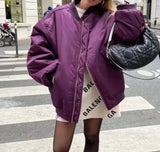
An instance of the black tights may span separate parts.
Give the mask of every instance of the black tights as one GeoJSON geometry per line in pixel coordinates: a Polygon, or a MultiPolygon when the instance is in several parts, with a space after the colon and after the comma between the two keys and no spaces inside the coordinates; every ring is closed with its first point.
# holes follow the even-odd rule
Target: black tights
{"type": "Polygon", "coordinates": [[[87,119],[89,120],[84,120],[84,129],[85,141],[85,145],[84,152],[98,152],[99,146],[99,134],[101,126],[102,120],[103,119],[87,119]]]}
{"type": "MultiPolygon", "coordinates": [[[[69,152],[70,147],[72,142],[73,137],[75,128],[76,127],[76,123],[63,122],[57,121],[56,122],[54,138],[53,147],[53,152],[69,152]]],[[[100,119],[96,118],[98,119],[90,119],[84,120],[84,127],[85,143],[84,152],[98,152],[99,146],[99,134],[101,126],[102,120],[102,119],[98,118],[100,119]]]]}

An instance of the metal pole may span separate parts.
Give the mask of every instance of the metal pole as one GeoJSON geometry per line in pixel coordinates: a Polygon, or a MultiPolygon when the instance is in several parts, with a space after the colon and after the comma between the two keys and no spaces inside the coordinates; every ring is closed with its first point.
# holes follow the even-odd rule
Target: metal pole
{"type": "Polygon", "coordinates": [[[16,57],[20,56],[19,55],[18,50],[18,41],[17,28],[17,23],[18,22],[14,21],[15,34],[15,39],[16,51],[16,57]]]}

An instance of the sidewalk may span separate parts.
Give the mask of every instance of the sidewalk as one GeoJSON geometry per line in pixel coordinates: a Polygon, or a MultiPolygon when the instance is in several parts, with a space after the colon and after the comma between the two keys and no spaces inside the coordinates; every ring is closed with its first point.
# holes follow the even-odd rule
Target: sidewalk
{"type": "Polygon", "coordinates": [[[160,26],[151,26],[151,30],[152,29],[160,30],[160,26]]]}
{"type": "Polygon", "coordinates": [[[159,24],[155,26],[153,23],[150,28],[153,29],[160,30],[160,25],[159,24]]]}
{"type": "MultiPolygon", "coordinates": [[[[6,44],[4,47],[0,47],[0,58],[12,58],[16,57],[16,46],[10,46],[6,44]]],[[[18,40],[18,51],[19,57],[27,56],[26,55],[30,45],[30,38],[28,38],[24,39],[18,40]]]]}

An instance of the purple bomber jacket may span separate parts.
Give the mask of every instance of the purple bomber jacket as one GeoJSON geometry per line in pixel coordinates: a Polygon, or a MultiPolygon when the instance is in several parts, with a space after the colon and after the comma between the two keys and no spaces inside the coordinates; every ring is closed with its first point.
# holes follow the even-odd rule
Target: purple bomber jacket
{"type": "Polygon", "coordinates": [[[129,43],[137,40],[141,33],[144,22],[142,12],[136,9],[134,5],[126,5],[118,6],[118,9],[114,15],[110,15],[114,12],[107,10],[101,15],[96,9],[89,8],[80,19],[79,17],[74,3],[70,3],[56,8],[44,17],[34,26],[31,37],[31,46],[28,53],[27,60],[27,66],[30,76],[39,83],[48,87],[49,89],[53,104],[55,107],[58,115],[71,122],[78,122],[80,113],[82,96],[84,72],[85,65],[89,72],[90,76],[94,82],[102,99],[105,104],[107,109],[110,109],[119,104],[124,98],[124,91],[125,89],[123,73],[108,61],[105,50],[111,28],[114,22],[116,22],[112,43],[129,43]],[[52,79],[54,76],[54,83],[52,83],[52,79]]]}

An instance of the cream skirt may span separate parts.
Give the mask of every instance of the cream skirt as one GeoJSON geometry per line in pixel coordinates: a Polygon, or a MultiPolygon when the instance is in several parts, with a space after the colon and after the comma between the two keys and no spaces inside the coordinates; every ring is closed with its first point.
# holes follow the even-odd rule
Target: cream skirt
{"type": "MultiPolygon", "coordinates": [[[[97,89],[95,85],[91,79],[89,74],[87,68],[85,68],[84,81],[83,87],[82,102],[81,110],[79,120],[83,120],[93,118],[107,118],[120,117],[121,115],[119,107],[119,105],[116,106],[110,110],[107,110],[102,99],[99,94],[97,89]]],[[[66,122],[68,122],[62,118],[61,117],[57,115],[56,120],[66,122]]]]}

